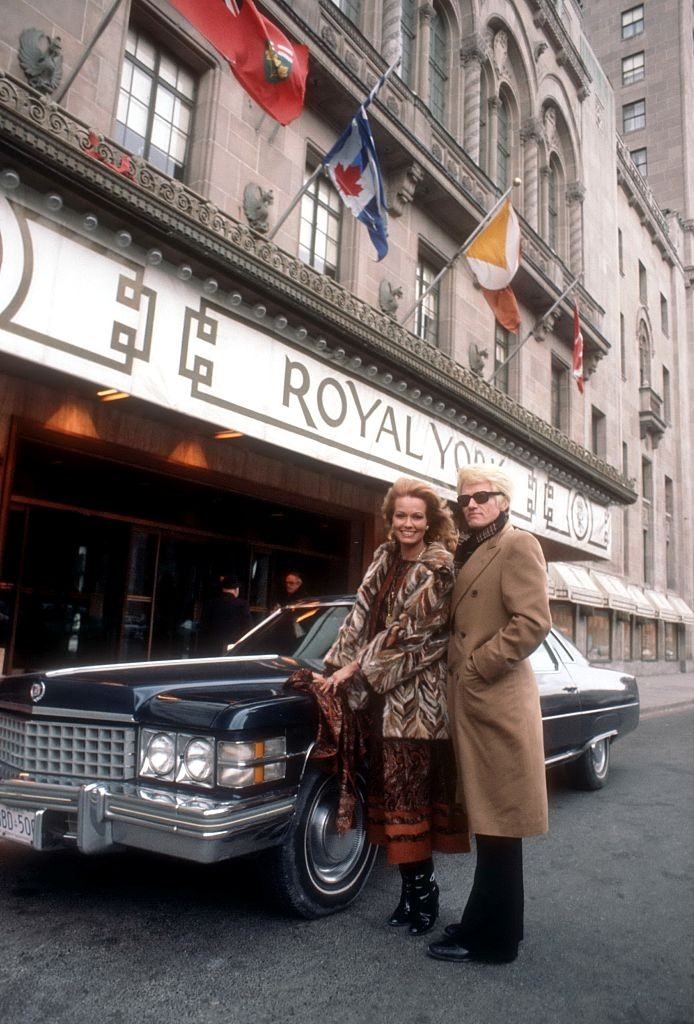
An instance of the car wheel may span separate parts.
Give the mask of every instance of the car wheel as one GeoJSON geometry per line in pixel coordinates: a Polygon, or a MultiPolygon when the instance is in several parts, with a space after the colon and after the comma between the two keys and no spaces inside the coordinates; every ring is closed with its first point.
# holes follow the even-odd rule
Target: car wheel
{"type": "Polygon", "coordinates": [[[608,778],[610,757],[610,742],[608,738],[604,738],[591,743],[584,753],[576,760],[567,765],[567,770],[572,784],[578,788],[586,790],[598,790],[604,786],[608,778]]]}
{"type": "Polygon", "coordinates": [[[355,827],[342,836],[336,832],[335,823],[338,798],[338,781],[336,776],[310,770],[303,780],[291,829],[282,846],[269,850],[266,856],[270,884],[276,899],[286,910],[309,919],[325,916],[345,908],[356,899],[370,875],[378,849],[368,842],[366,830],[366,806],[364,780],[358,779],[358,797],[355,812],[355,827]]]}

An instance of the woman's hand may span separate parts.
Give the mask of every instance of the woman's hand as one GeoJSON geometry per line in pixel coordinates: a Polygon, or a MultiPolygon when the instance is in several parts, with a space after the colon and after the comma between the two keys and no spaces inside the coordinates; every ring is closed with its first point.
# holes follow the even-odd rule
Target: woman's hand
{"type": "Polygon", "coordinates": [[[358,662],[354,661],[336,671],[328,678],[314,672],[313,678],[314,682],[318,689],[325,693],[329,693],[338,689],[354,676],[360,667],[358,662]]]}

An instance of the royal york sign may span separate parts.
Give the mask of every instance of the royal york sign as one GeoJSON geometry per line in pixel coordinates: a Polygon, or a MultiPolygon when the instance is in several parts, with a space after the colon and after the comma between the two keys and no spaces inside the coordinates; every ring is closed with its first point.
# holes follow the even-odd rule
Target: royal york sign
{"type": "Polygon", "coordinates": [[[205,421],[220,429],[235,429],[265,442],[385,482],[407,474],[432,482],[446,497],[455,497],[456,470],[472,464],[503,466],[515,482],[513,517],[516,524],[574,549],[577,556],[610,557],[610,512],[581,493],[478,442],[448,422],[368,382],[239,317],[231,305],[207,296],[198,281],[181,281],[170,266],[152,266],[85,232],[69,213],[54,221],[32,206],[30,197],[20,201],[0,196],[0,350],[104,387],[113,387],[154,404],[205,421]]]}

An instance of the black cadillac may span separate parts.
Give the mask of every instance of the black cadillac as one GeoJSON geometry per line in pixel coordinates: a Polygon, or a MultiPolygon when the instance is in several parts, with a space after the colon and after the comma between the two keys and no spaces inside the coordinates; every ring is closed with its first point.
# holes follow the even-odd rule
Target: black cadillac
{"type": "MultiPolygon", "coordinates": [[[[285,679],[297,667],[319,668],[351,603],[350,597],[301,602],[276,612],[249,633],[224,658],[110,665],[50,671],[0,679],[0,837],[46,851],[71,845],[86,854],[131,847],[206,863],[253,853],[263,858],[269,883],[284,906],[308,918],[343,908],[357,896],[368,878],[377,851],[366,840],[363,803],[358,806],[355,829],[340,837],[333,828],[336,780],[315,770],[308,761],[317,728],[312,698],[284,688],[285,679]]],[[[547,766],[564,764],[576,786],[598,789],[607,781],[612,741],[638,726],[639,693],[633,676],[592,667],[555,629],[531,657],[540,688],[547,766]]]]}

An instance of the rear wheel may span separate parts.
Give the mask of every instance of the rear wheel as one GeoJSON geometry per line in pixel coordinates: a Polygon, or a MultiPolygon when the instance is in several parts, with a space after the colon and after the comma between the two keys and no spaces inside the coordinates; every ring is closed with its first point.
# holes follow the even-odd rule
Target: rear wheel
{"type": "Polygon", "coordinates": [[[366,803],[363,781],[358,779],[358,797],[355,812],[355,827],[342,836],[336,830],[335,825],[338,797],[338,779],[334,776],[311,770],[303,780],[291,829],[283,845],[266,852],[264,866],[268,871],[270,885],[277,901],[286,909],[305,918],[317,918],[343,909],[355,900],[368,879],[378,850],[368,842],[366,831],[366,803]]]}
{"type": "Polygon", "coordinates": [[[577,788],[588,790],[598,790],[604,786],[608,778],[610,757],[610,742],[608,738],[594,741],[579,758],[567,765],[567,772],[572,783],[577,788]]]}

